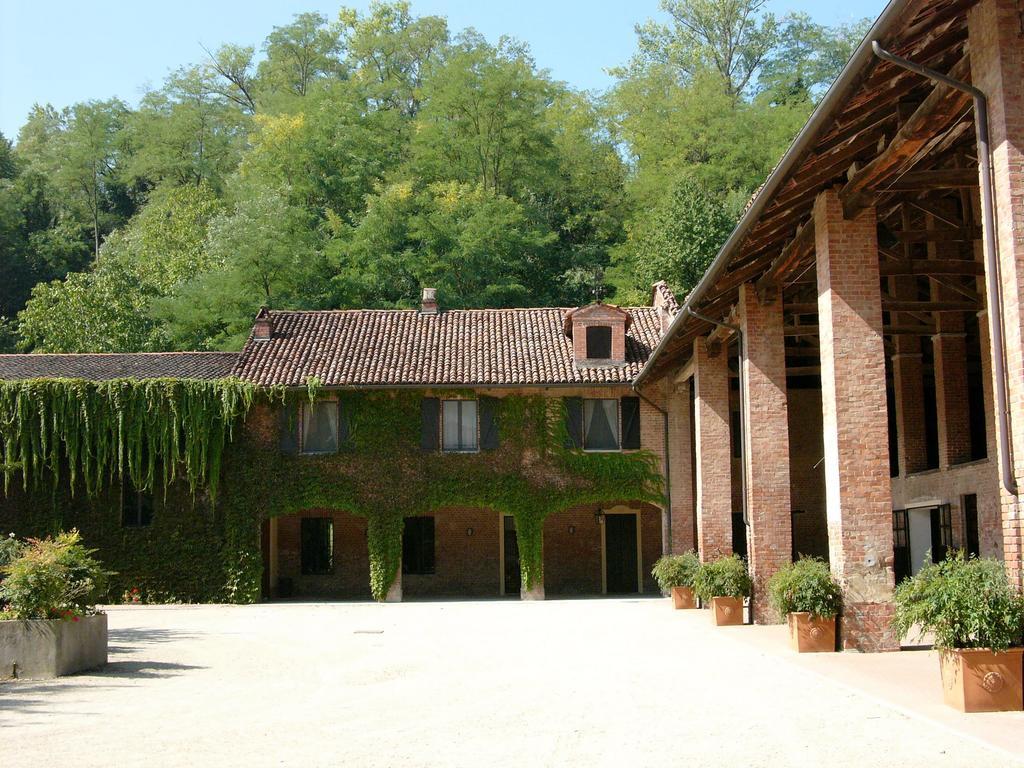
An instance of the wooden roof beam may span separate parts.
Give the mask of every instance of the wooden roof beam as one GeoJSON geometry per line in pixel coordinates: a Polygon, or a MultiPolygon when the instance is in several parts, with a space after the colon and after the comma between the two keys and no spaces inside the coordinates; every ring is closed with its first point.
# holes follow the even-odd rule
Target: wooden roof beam
{"type": "Polygon", "coordinates": [[[902,260],[882,262],[879,267],[881,276],[935,275],[951,275],[980,276],[984,274],[984,264],[976,261],[949,259],[945,260],[933,259],[913,259],[909,261],[902,260]]]}
{"type": "Polygon", "coordinates": [[[760,300],[764,303],[773,299],[784,277],[805,255],[813,250],[815,240],[813,218],[799,227],[795,236],[782,250],[764,274],[757,282],[755,286],[760,300]]]}
{"type": "MultiPolygon", "coordinates": [[[[888,146],[872,161],[855,172],[840,192],[845,218],[853,218],[861,210],[872,203],[874,189],[882,185],[900,171],[924,148],[956,120],[970,103],[970,95],[943,83],[934,86],[927,97],[902,126],[888,146]]],[[[963,56],[950,70],[950,77],[961,80],[968,78],[970,73],[970,61],[968,56],[963,56]]]]}

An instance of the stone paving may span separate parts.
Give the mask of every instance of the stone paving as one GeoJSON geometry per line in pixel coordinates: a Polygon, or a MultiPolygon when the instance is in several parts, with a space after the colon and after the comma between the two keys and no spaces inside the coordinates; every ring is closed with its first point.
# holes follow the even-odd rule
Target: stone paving
{"type": "Polygon", "coordinates": [[[931,705],[930,674],[938,672],[929,652],[864,656],[845,654],[798,659],[786,650],[780,627],[711,628],[706,611],[673,611],[664,599],[608,600],[281,604],[249,606],[114,607],[110,609],[110,662],[104,671],[52,681],[18,681],[0,685],[0,766],[19,766],[686,766],[1017,766],[1013,751],[1024,753],[1024,717],[1020,713],[965,716],[931,705]]]}

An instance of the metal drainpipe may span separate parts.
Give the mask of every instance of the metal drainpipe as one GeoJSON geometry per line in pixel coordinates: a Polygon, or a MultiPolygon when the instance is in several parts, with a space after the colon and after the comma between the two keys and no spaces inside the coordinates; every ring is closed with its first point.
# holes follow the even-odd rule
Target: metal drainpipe
{"type": "Polygon", "coordinates": [[[667,409],[663,409],[643,394],[634,383],[631,387],[638,397],[662,414],[663,424],[663,442],[665,485],[665,495],[667,510],[667,523],[666,527],[667,539],[664,550],[665,554],[672,554],[672,517],[671,494],[671,479],[669,445],[669,415],[667,409]]]}
{"type": "MultiPolygon", "coordinates": [[[[696,319],[721,327],[729,329],[736,333],[739,345],[739,392],[740,422],[740,447],[741,473],[740,477],[742,518],[745,526],[749,529],[750,524],[747,500],[746,476],[747,464],[747,456],[744,437],[747,432],[748,425],[744,423],[746,395],[743,373],[743,367],[746,359],[745,338],[741,328],[736,325],[716,320],[696,312],[688,307],[684,310],[696,319]]],[[[727,352],[723,350],[723,355],[727,352]]],[[[748,534],[748,543],[750,538],[748,534]]]]}
{"type": "Polygon", "coordinates": [[[987,98],[980,89],[936,71],[895,55],[883,49],[877,40],[872,40],[872,49],[875,56],[934,81],[940,82],[971,95],[974,101],[984,238],[987,297],[993,352],[994,373],[998,384],[995,388],[998,414],[997,425],[1002,483],[1007,492],[1017,499],[1018,490],[1012,467],[1010,432],[1010,417],[1008,405],[1008,384],[1006,371],[1001,280],[995,233],[995,215],[988,117],[987,98]]]}

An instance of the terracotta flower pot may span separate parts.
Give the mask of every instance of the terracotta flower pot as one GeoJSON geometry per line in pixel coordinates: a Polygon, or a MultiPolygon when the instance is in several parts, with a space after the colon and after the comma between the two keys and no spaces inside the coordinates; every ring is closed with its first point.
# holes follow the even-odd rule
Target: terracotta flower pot
{"type": "Polygon", "coordinates": [[[711,610],[713,621],[716,626],[730,626],[743,624],[743,599],[731,597],[713,597],[711,600],[711,610]]]}
{"type": "Polygon", "coordinates": [[[807,612],[795,612],[787,614],[791,648],[800,653],[835,652],[836,627],[835,619],[819,617],[807,612]]]}
{"type": "Polygon", "coordinates": [[[1003,652],[995,653],[987,649],[958,649],[943,651],[939,656],[945,704],[965,712],[1021,711],[1024,707],[1024,687],[1022,683],[1022,655],[1024,648],[1012,648],[1003,652]]]}
{"type": "Polygon", "coordinates": [[[676,586],[671,588],[671,594],[673,605],[675,609],[692,609],[696,607],[696,603],[692,588],[676,586]]]}

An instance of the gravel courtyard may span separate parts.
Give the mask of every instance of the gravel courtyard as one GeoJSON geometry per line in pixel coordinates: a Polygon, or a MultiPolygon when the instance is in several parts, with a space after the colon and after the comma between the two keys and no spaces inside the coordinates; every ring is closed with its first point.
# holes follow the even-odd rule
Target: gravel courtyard
{"type": "MultiPolygon", "coordinates": [[[[711,629],[705,611],[673,612],[664,599],[521,602],[441,602],[390,604],[286,604],[239,607],[143,607],[110,609],[110,665],[102,672],[47,682],[21,681],[0,685],[0,763],[4,766],[554,766],[865,766],[997,766],[1017,763],[951,730],[909,715],[739,638],[750,627],[711,629]]],[[[1023,719],[1005,720],[1019,732],[1023,719]]]]}

